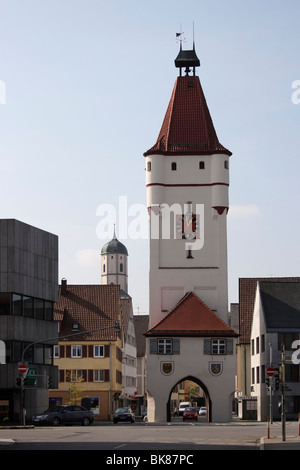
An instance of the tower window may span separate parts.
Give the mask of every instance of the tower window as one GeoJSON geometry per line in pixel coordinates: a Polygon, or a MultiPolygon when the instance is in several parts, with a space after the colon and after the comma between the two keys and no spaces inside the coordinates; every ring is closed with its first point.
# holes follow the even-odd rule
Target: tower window
{"type": "Polygon", "coordinates": [[[147,163],[147,171],[151,171],[151,163],[149,160],[147,163]]]}
{"type": "Polygon", "coordinates": [[[229,168],[229,165],[227,160],[225,160],[224,163],[224,168],[227,169],[229,168]]]}
{"type": "Polygon", "coordinates": [[[172,162],[171,167],[172,171],[176,171],[177,170],[177,166],[176,162],[172,162]]]}
{"type": "Polygon", "coordinates": [[[199,164],[199,169],[205,169],[205,162],[204,161],[200,161],[199,164]]]}
{"type": "Polygon", "coordinates": [[[103,264],[103,273],[105,273],[105,264],[103,264]]]}
{"type": "Polygon", "coordinates": [[[120,272],[123,272],[123,263],[120,263],[120,272]]]}

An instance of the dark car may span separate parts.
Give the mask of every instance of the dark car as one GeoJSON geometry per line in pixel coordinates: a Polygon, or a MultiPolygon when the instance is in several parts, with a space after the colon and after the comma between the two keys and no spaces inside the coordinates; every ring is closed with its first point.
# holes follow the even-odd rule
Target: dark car
{"type": "Polygon", "coordinates": [[[189,420],[193,420],[198,421],[198,413],[196,408],[186,408],[186,409],[183,414],[183,421],[189,420]]]}
{"type": "Polygon", "coordinates": [[[80,423],[85,426],[91,424],[94,420],[94,416],[92,412],[88,410],[83,407],[74,405],[62,405],[60,406],[56,406],[48,409],[39,415],[33,416],[32,420],[33,424],[49,424],[55,426],[62,424],[80,423]]]}
{"type": "Polygon", "coordinates": [[[114,415],[113,420],[114,423],[118,423],[120,421],[129,421],[132,423],[136,422],[135,421],[135,416],[131,408],[129,407],[122,407],[124,408],[119,408],[115,411],[114,415]]]}

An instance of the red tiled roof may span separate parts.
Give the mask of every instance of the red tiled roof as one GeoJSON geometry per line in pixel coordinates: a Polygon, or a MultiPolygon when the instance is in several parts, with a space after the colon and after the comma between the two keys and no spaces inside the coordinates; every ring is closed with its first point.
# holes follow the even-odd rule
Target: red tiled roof
{"type": "Polygon", "coordinates": [[[102,330],[92,333],[88,333],[63,339],[60,341],[76,341],[76,338],[87,341],[92,340],[117,340],[117,335],[115,328],[115,320],[119,319],[120,313],[120,285],[67,285],[67,295],[61,295],[61,286],[59,289],[59,298],[54,307],[54,320],[60,322],[60,329],[59,336],[69,335],[75,333],[71,326],[75,323],[79,323],[79,331],[82,332],[98,329],[102,330]]]}
{"type": "Polygon", "coordinates": [[[204,154],[224,153],[231,156],[231,152],[225,148],[219,143],[201,85],[198,76],[181,76],[177,78],[165,116],[156,144],[143,155],[156,154],[195,154],[199,155],[204,154]]]}
{"type": "Polygon", "coordinates": [[[225,323],[193,292],[189,292],[179,302],[159,323],[145,333],[146,336],[162,336],[166,335],[179,336],[238,336],[238,334],[225,323]]]}
{"type": "Polygon", "coordinates": [[[256,293],[257,283],[259,281],[282,282],[300,282],[300,277],[276,277],[272,278],[262,277],[256,278],[239,278],[239,305],[240,327],[240,336],[239,343],[250,343],[251,330],[254,307],[256,293]]]}

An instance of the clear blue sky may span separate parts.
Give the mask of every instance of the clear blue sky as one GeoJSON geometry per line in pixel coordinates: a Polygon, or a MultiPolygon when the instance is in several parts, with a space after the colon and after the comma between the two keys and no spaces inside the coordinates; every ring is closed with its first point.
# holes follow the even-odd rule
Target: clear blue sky
{"type": "MultiPolygon", "coordinates": [[[[106,241],[97,235],[98,207],[109,203],[118,210],[120,196],[126,198],[129,208],[135,204],[146,205],[144,152],[155,143],[177,74],[174,63],[179,47],[174,34],[182,28],[186,41],[183,48],[191,47],[194,21],[196,50],[201,62],[198,72],[219,139],[232,152],[230,172],[230,209],[228,219],[229,303],[238,301],[238,277],[300,275],[299,243],[300,105],[292,102],[292,83],[300,78],[299,26],[300,0],[207,1],[193,0],[186,2],[174,0],[147,1],[125,0],[1,0],[0,33],[0,81],[5,84],[5,100],[0,96],[1,218],[15,218],[59,235],[60,278],[66,277],[69,283],[100,283],[100,249],[106,241]]],[[[133,298],[135,312],[148,313],[148,240],[121,239],[129,251],[129,292],[133,298]]]]}

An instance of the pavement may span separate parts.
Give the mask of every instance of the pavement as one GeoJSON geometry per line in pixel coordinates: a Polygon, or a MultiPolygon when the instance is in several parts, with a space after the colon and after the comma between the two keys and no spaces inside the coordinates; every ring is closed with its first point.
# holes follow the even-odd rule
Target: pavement
{"type": "Polygon", "coordinates": [[[290,436],[286,436],[286,437],[285,441],[282,440],[282,436],[273,436],[269,438],[263,436],[260,440],[260,450],[300,450],[300,436],[298,435],[292,435],[290,436]]]}

